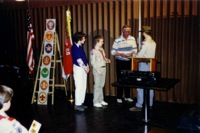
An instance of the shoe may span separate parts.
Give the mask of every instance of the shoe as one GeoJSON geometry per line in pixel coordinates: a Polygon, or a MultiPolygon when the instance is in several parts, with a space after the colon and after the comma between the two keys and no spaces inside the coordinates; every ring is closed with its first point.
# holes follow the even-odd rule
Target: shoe
{"type": "Polygon", "coordinates": [[[80,111],[84,111],[84,107],[83,109],[82,105],[78,106],[74,106],[76,107],[73,109],[80,111]]]}
{"type": "Polygon", "coordinates": [[[86,105],[82,105],[83,110],[84,109],[87,109],[87,106],[86,105]]]}
{"type": "Polygon", "coordinates": [[[104,101],[103,102],[102,100],[101,105],[108,105],[108,103],[104,101]]]}
{"type": "Polygon", "coordinates": [[[99,108],[103,106],[99,103],[97,103],[93,105],[95,106],[93,107],[98,107],[99,108]]]}
{"type": "Polygon", "coordinates": [[[117,99],[117,103],[122,103],[122,99],[117,99]]]}
{"type": "Polygon", "coordinates": [[[133,99],[129,98],[124,98],[124,100],[129,102],[133,102],[133,99]]]}
{"type": "Polygon", "coordinates": [[[130,108],[129,110],[134,112],[141,111],[142,111],[142,108],[138,107],[135,106],[135,107],[130,108]]]}

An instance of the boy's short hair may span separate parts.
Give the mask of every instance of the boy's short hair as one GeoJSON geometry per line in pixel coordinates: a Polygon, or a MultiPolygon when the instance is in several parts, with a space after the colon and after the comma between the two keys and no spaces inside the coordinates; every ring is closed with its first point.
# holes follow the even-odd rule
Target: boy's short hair
{"type": "Polygon", "coordinates": [[[101,35],[96,35],[93,39],[93,47],[97,46],[95,45],[101,40],[99,39],[103,39],[103,36],[101,35]]]}
{"type": "Polygon", "coordinates": [[[76,32],[73,36],[73,42],[78,43],[79,40],[80,42],[83,38],[84,36],[86,38],[87,37],[85,33],[81,32],[76,32]]]}
{"type": "Polygon", "coordinates": [[[14,92],[13,94],[13,90],[9,87],[4,85],[0,85],[0,109],[2,109],[4,103],[6,103],[10,100],[12,99],[14,92]]]}

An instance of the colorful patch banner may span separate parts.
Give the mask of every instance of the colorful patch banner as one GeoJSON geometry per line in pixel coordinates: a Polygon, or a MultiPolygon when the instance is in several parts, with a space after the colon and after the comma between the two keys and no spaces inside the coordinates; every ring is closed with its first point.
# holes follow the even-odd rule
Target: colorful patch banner
{"type": "Polygon", "coordinates": [[[55,32],[56,28],[55,30],[56,24],[56,20],[54,19],[46,19],[46,31],[50,31],[55,32]]]}
{"type": "Polygon", "coordinates": [[[44,49],[42,57],[42,64],[40,70],[40,80],[39,84],[38,99],[37,103],[41,105],[47,105],[48,100],[49,86],[49,81],[51,77],[51,67],[52,61],[51,61],[54,50],[54,38],[56,23],[55,24],[56,20],[54,19],[47,19],[46,22],[46,30],[44,36],[44,49]]]}

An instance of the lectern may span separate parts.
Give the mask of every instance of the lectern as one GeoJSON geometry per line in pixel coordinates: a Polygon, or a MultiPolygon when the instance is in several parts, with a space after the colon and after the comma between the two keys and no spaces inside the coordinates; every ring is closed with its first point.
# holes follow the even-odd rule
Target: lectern
{"type": "MultiPolygon", "coordinates": [[[[143,108],[144,114],[144,122],[147,123],[149,122],[148,114],[149,100],[149,90],[151,89],[161,91],[167,91],[180,81],[179,79],[165,78],[161,78],[159,82],[153,86],[150,86],[142,84],[122,84],[119,82],[115,82],[111,84],[116,87],[121,87],[134,88],[143,88],[144,92],[143,98],[144,98],[143,108]]],[[[156,67],[157,63],[160,63],[157,59],[153,58],[136,58],[130,57],[130,58],[132,61],[132,65],[131,70],[134,71],[138,71],[138,66],[139,62],[145,62],[150,63],[150,70],[151,72],[156,71],[156,67]]]]}
{"type": "Polygon", "coordinates": [[[150,71],[156,71],[156,66],[158,62],[159,64],[159,61],[155,58],[132,58],[134,57],[131,58],[132,62],[131,70],[134,71],[138,71],[138,63],[143,62],[150,63],[150,71]]]}
{"type": "MultiPolygon", "coordinates": [[[[132,61],[131,68],[132,71],[136,71],[140,70],[138,69],[138,65],[141,61],[142,62],[150,63],[150,70],[148,71],[153,72],[157,71],[156,70],[156,66],[158,62],[159,64],[159,61],[155,58],[136,58],[132,57],[131,60],[132,61]]],[[[143,97],[144,101],[143,105],[144,113],[144,121],[147,122],[149,121],[148,116],[148,114],[149,110],[148,112],[149,104],[149,93],[150,89],[143,88],[144,92],[143,97]]]]}

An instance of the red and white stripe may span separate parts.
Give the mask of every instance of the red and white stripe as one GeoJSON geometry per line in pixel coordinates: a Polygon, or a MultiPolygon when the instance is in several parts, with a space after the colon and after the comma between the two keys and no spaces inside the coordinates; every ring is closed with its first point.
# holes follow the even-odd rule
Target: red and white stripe
{"type": "MultiPolygon", "coordinates": [[[[29,22],[27,33],[27,40],[28,44],[27,53],[27,61],[29,68],[29,73],[32,74],[33,73],[34,65],[35,65],[33,55],[32,40],[36,39],[35,38],[33,32],[32,24],[30,23],[29,22]]],[[[30,21],[30,18],[28,18],[29,20],[27,21],[30,21]]]]}

